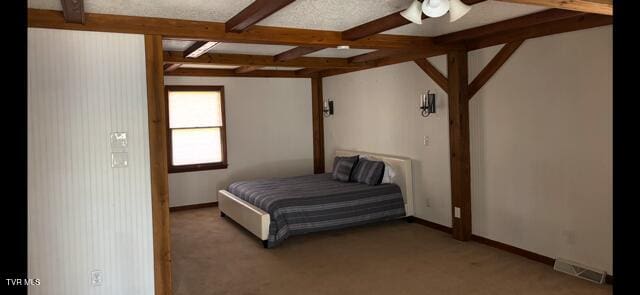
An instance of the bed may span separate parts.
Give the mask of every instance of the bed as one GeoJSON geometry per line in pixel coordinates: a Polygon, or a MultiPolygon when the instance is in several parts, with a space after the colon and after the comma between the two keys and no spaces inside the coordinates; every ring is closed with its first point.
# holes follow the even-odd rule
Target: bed
{"type": "Polygon", "coordinates": [[[335,156],[366,155],[371,158],[382,161],[391,166],[396,173],[392,183],[372,186],[354,182],[340,182],[332,179],[330,173],[281,178],[274,178],[233,182],[227,190],[219,190],[218,195],[218,204],[222,217],[226,216],[234,220],[262,240],[265,248],[274,248],[290,236],[320,231],[336,229],[413,216],[413,192],[410,158],[346,150],[337,150],[335,156]]]}

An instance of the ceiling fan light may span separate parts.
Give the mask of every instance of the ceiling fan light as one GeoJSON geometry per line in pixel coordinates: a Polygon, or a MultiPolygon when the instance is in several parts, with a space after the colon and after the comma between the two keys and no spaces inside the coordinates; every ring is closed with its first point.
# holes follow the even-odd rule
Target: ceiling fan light
{"type": "Polygon", "coordinates": [[[424,0],[422,4],[422,9],[425,15],[426,15],[433,18],[442,16],[448,12],[449,8],[449,0],[424,0]]]}
{"type": "Polygon", "coordinates": [[[400,13],[401,17],[402,16],[413,23],[418,24],[422,24],[422,14],[421,5],[420,1],[416,0],[414,0],[414,2],[405,10],[400,13]]]}
{"type": "Polygon", "coordinates": [[[450,22],[453,22],[457,20],[466,14],[471,8],[471,6],[467,5],[460,0],[450,0],[450,22]]]}

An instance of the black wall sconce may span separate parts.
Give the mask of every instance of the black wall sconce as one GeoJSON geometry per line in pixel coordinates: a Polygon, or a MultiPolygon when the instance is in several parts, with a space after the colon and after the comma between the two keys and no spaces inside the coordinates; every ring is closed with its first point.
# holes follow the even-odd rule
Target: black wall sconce
{"type": "Polygon", "coordinates": [[[327,117],[332,116],[334,113],[334,105],[332,100],[327,100],[329,101],[324,101],[323,110],[324,116],[327,117]]]}
{"type": "Polygon", "coordinates": [[[435,94],[428,91],[427,94],[422,94],[420,98],[420,105],[419,109],[421,110],[421,115],[424,117],[428,117],[431,113],[436,113],[436,109],[435,94]]]}

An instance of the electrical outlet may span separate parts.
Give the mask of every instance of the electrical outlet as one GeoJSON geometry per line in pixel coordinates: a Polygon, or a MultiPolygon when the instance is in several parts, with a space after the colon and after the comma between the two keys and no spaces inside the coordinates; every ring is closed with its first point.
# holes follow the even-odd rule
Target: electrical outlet
{"type": "Polygon", "coordinates": [[[460,208],[458,207],[454,207],[454,217],[456,218],[460,218],[461,216],[460,208]]]}
{"type": "Polygon", "coordinates": [[[126,168],[128,165],[128,153],[126,152],[112,152],[112,165],[111,163],[112,168],[126,168]]]}
{"type": "Polygon", "coordinates": [[[430,207],[430,199],[428,198],[426,198],[426,207],[430,207]]]}
{"type": "Polygon", "coordinates": [[[423,144],[424,146],[428,146],[429,144],[429,140],[430,140],[429,136],[423,136],[423,144]]]}
{"type": "Polygon", "coordinates": [[[102,286],[103,280],[103,272],[100,270],[94,270],[92,271],[91,272],[91,285],[95,287],[96,286],[102,286]]]}

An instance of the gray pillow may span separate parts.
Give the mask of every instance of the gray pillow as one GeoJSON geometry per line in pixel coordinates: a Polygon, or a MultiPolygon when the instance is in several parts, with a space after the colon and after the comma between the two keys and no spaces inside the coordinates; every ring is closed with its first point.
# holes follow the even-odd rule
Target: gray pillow
{"type": "Polygon", "coordinates": [[[354,170],[352,180],[357,182],[362,183],[369,185],[375,185],[380,184],[382,179],[385,167],[384,162],[380,161],[373,161],[365,159],[360,159],[357,164],[354,170]]]}
{"type": "Polygon", "coordinates": [[[334,162],[332,176],[333,179],[341,181],[346,182],[350,181],[352,172],[358,161],[358,155],[350,157],[335,157],[334,162]]]}

